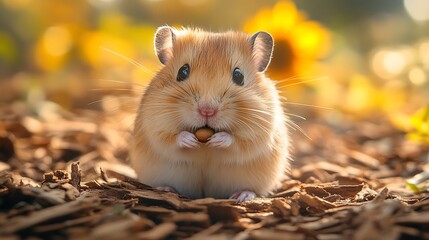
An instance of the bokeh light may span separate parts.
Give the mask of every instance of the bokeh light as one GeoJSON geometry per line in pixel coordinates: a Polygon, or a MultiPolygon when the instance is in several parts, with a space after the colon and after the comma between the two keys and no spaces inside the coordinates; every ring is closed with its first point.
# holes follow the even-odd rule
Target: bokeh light
{"type": "Polygon", "coordinates": [[[418,21],[425,21],[429,20],[429,1],[425,0],[404,0],[404,4],[405,8],[410,16],[415,20],[418,21]]]}
{"type": "Polygon", "coordinates": [[[68,29],[63,26],[53,26],[46,29],[36,45],[35,56],[35,60],[38,66],[45,70],[49,70],[48,71],[57,69],[63,64],[67,57],[66,54],[70,51],[72,44],[72,37],[68,29]]]}
{"type": "Polygon", "coordinates": [[[47,53],[54,56],[58,56],[66,54],[70,49],[72,43],[71,36],[71,35],[67,29],[63,27],[57,26],[56,26],[48,28],[45,32],[42,38],[42,44],[44,49],[46,49],[47,53]]]}
{"type": "Polygon", "coordinates": [[[429,71],[429,41],[426,40],[420,44],[418,48],[419,56],[423,65],[427,71],[428,69],[429,71]]]}
{"type": "MultiPolygon", "coordinates": [[[[61,2],[52,0],[38,2],[26,0],[0,0],[0,17],[7,20],[0,23],[0,97],[27,99],[31,92],[41,92],[40,96],[65,108],[74,105],[89,107],[88,103],[102,98],[101,94],[87,93],[91,88],[99,88],[108,93],[115,92],[117,88],[128,88],[134,93],[140,94],[161,66],[153,50],[153,37],[157,27],[164,25],[202,28],[211,31],[237,30],[252,33],[263,30],[269,32],[274,38],[274,54],[266,73],[277,85],[289,102],[328,107],[345,113],[364,117],[376,112],[382,112],[390,116],[400,111],[409,113],[426,104],[429,91],[429,32],[425,20],[429,13],[427,1],[405,0],[394,1],[382,0],[377,4],[371,1],[351,2],[345,4],[340,0],[335,0],[322,3],[309,0],[276,0],[258,1],[251,4],[244,0],[229,2],[225,0],[172,1],[152,0],[85,0],[61,2]],[[137,66],[142,64],[148,71],[137,66]]],[[[322,114],[315,108],[297,108],[292,110],[322,114]]]]}
{"type": "Polygon", "coordinates": [[[371,63],[373,71],[381,78],[387,79],[395,77],[404,72],[405,69],[414,61],[414,57],[413,50],[408,47],[404,47],[396,49],[379,49],[375,51],[372,57],[372,63],[371,63]]]}
{"type": "Polygon", "coordinates": [[[422,68],[418,67],[414,67],[409,71],[408,76],[410,81],[415,85],[420,86],[426,83],[427,81],[427,77],[425,72],[422,68]]]}

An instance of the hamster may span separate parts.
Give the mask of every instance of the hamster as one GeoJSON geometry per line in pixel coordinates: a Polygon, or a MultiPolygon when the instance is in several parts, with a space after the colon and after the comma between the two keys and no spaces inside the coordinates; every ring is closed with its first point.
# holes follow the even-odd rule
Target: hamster
{"type": "Polygon", "coordinates": [[[139,181],[162,190],[173,191],[190,198],[232,198],[240,202],[267,195],[279,185],[289,167],[289,138],[287,125],[288,120],[283,110],[280,97],[274,82],[266,77],[264,73],[271,60],[273,48],[273,37],[268,33],[263,31],[250,35],[240,32],[214,33],[196,29],[177,29],[164,25],[157,30],[154,41],[156,54],[163,66],[150,83],[140,102],[135,122],[130,152],[131,165],[137,173],[139,181]],[[215,133],[204,143],[199,142],[193,133],[201,127],[212,128],[215,133]]]}

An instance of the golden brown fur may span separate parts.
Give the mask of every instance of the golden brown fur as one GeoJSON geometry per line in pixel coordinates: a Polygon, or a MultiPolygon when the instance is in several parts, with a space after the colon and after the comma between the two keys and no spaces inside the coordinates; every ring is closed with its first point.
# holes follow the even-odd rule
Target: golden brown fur
{"type": "Polygon", "coordinates": [[[181,194],[192,198],[207,197],[225,198],[239,190],[250,190],[260,195],[265,195],[274,189],[280,180],[284,177],[284,173],[289,164],[287,121],[282,108],[278,93],[273,82],[265,77],[264,73],[257,71],[249,35],[237,32],[211,33],[198,30],[174,30],[176,34],[172,50],[172,55],[154,78],[142,98],[135,123],[134,136],[131,149],[131,161],[141,181],[152,186],[168,185],[175,188],[181,194]],[[232,135],[235,141],[227,148],[212,148],[204,144],[195,149],[180,148],[175,142],[179,133],[185,130],[191,132],[207,124],[198,114],[197,108],[200,103],[205,103],[218,106],[219,112],[207,123],[217,131],[225,131],[232,135]],[[235,85],[230,78],[234,67],[240,67],[244,75],[244,86],[235,85]],[[176,82],[177,70],[185,64],[189,64],[191,73],[188,79],[182,82],[176,82]]]}

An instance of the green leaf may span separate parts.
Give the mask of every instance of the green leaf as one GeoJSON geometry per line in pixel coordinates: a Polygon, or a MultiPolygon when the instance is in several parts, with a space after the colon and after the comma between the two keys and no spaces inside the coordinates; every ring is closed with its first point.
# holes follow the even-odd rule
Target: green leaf
{"type": "Polygon", "coordinates": [[[406,184],[413,192],[418,193],[416,192],[421,192],[429,190],[429,172],[421,172],[413,177],[407,180],[406,179],[406,184]]]}

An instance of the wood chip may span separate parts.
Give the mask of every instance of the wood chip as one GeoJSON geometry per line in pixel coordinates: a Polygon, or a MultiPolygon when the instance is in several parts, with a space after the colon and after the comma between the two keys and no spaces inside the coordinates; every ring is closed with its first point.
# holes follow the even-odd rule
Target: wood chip
{"type": "Polygon", "coordinates": [[[179,222],[184,223],[184,222],[193,224],[194,226],[199,225],[197,226],[207,227],[210,225],[210,221],[209,216],[205,213],[194,213],[190,212],[182,213],[179,212],[167,217],[166,220],[178,223],[179,222]]]}
{"type": "Polygon", "coordinates": [[[34,197],[36,200],[42,204],[51,205],[56,205],[61,204],[66,202],[65,199],[65,192],[60,190],[56,190],[56,189],[50,191],[46,191],[40,188],[34,187],[24,187],[20,189],[22,194],[26,196],[34,197]]]}
{"type": "Polygon", "coordinates": [[[396,219],[396,223],[403,224],[419,224],[429,227],[429,212],[417,213],[414,212],[406,216],[399,217],[396,219]]]}
{"type": "Polygon", "coordinates": [[[5,185],[3,184],[10,183],[12,180],[12,175],[7,171],[0,171],[0,185],[5,185]]]}
{"type": "Polygon", "coordinates": [[[54,219],[63,216],[81,211],[86,209],[93,208],[99,205],[99,198],[81,196],[78,200],[51,207],[40,210],[33,213],[28,217],[20,216],[15,217],[11,219],[7,222],[7,226],[0,227],[0,234],[8,234],[16,232],[44,222],[48,220],[54,219]]]}
{"type": "Polygon", "coordinates": [[[148,214],[155,214],[159,216],[170,215],[174,214],[175,212],[176,211],[172,210],[162,207],[158,206],[144,206],[139,205],[131,207],[131,210],[141,212],[148,214]]]}
{"type": "Polygon", "coordinates": [[[272,210],[274,213],[275,214],[280,216],[284,218],[288,217],[292,215],[292,208],[291,206],[286,200],[282,199],[274,199],[272,202],[272,210]]]}
{"type": "Polygon", "coordinates": [[[239,214],[237,210],[234,207],[226,205],[209,205],[207,209],[208,214],[210,218],[211,222],[216,223],[221,221],[224,222],[238,222],[239,218],[239,214]]]}
{"type": "Polygon", "coordinates": [[[71,168],[71,178],[70,182],[75,188],[79,190],[80,188],[81,177],[81,173],[79,169],[79,162],[74,162],[76,163],[72,163],[71,168]]]}
{"type": "Polygon", "coordinates": [[[139,233],[137,236],[138,239],[145,239],[149,240],[156,239],[163,239],[167,237],[167,236],[171,234],[177,229],[177,225],[171,222],[165,222],[167,223],[162,223],[158,225],[152,229],[144,232],[139,233]]]}
{"type": "Polygon", "coordinates": [[[169,204],[176,209],[180,209],[184,206],[178,195],[174,193],[168,192],[156,192],[148,190],[128,190],[130,194],[130,196],[134,197],[138,197],[144,199],[151,200],[155,200],[168,203],[169,204]]]}
{"type": "Polygon", "coordinates": [[[379,193],[373,200],[373,202],[378,203],[379,203],[386,199],[388,195],[389,191],[387,188],[383,188],[379,193]]]}
{"type": "MultiPolygon", "coordinates": [[[[219,223],[214,224],[207,228],[201,231],[196,234],[192,235],[188,240],[197,240],[214,239],[223,239],[219,236],[213,235],[218,231],[224,226],[223,223],[217,222],[219,223]]],[[[230,238],[224,238],[225,240],[230,238]]]]}
{"type": "Polygon", "coordinates": [[[300,233],[295,233],[291,232],[281,231],[270,229],[258,229],[260,230],[255,230],[250,233],[250,238],[255,239],[266,239],[277,240],[291,239],[298,240],[302,239],[303,240],[305,239],[305,235],[300,233]]]}
{"type": "Polygon", "coordinates": [[[306,193],[298,193],[293,197],[296,199],[306,207],[312,207],[309,210],[317,212],[322,212],[327,209],[334,208],[338,205],[334,204],[315,196],[312,196],[306,193]]]}
{"type": "Polygon", "coordinates": [[[90,234],[90,238],[95,239],[122,239],[127,237],[130,233],[132,227],[134,226],[138,219],[131,216],[127,216],[122,219],[119,219],[115,221],[112,221],[99,225],[92,230],[90,234]]]}
{"type": "Polygon", "coordinates": [[[372,169],[376,169],[379,167],[380,163],[378,160],[362,152],[354,150],[350,150],[347,155],[351,157],[354,160],[358,161],[359,163],[364,165],[372,169]]]}
{"type": "Polygon", "coordinates": [[[299,224],[300,227],[303,228],[315,231],[335,226],[343,223],[343,221],[332,217],[324,217],[319,220],[305,223],[299,224]]]}
{"type": "Polygon", "coordinates": [[[353,198],[362,190],[364,185],[362,184],[358,184],[360,185],[343,185],[335,186],[333,185],[324,187],[323,189],[331,194],[336,194],[341,196],[344,198],[349,199],[353,198]]]}

